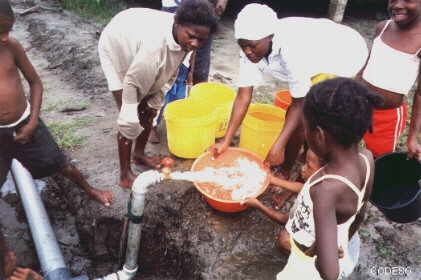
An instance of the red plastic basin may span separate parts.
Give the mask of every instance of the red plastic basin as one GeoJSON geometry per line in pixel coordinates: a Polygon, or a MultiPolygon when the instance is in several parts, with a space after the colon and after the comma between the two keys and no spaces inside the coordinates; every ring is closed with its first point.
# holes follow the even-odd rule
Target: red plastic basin
{"type": "MultiPolygon", "coordinates": [[[[234,165],[237,158],[242,157],[254,162],[258,163],[260,167],[268,173],[269,169],[263,165],[263,161],[255,154],[246,150],[239,148],[230,147],[216,159],[212,160],[211,156],[209,152],[204,153],[196,159],[191,168],[192,171],[200,171],[207,167],[219,168],[224,167],[230,167],[234,165]]],[[[227,212],[239,212],[247,209],[247,206],[241,205],[240,202],[227,199],[221,199],[213,196],[206,192],[206,189],[214,185],[210,183],[200,183],[194,182],[194,184],[197,189],[205,198],[211,207],[220,211],[227,212]]],[[[267,174],[266,178],[259,191],[254,197],[257,197],[264,192],[269,184],[269,177],[267,174]]]]}

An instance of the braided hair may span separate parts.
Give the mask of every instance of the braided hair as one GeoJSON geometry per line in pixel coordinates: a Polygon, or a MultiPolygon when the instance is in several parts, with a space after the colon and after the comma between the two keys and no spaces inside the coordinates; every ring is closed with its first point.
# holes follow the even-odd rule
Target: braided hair
{"type": "Polygon", "coordinates": [[[345,147],[349,147],[353,144],[359,142],[367,131],[372,132],[372,116],[373,108],[384,102],[382,97],[372,92],[365,86],[349,78],[333,78],[317,84],[311,88],[304,101],[304,115],[311,130],[318,126],[333,136],[337,142],[345,147]]]}

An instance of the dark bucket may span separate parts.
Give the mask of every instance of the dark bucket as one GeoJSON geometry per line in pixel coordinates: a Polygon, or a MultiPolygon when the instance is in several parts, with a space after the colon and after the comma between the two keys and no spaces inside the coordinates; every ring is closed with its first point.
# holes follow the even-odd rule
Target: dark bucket
{"type": "Polygon", "coordinates": [[[392,153],[386,154],[376,159],[375,164],[375,173],[373,190],[369,201],[374,205],[389,219],[395,222],[402,223],[407,223],[416,221],[421,215],[421,165],[416,159],[406,160],[407,153],[392,153]]]}

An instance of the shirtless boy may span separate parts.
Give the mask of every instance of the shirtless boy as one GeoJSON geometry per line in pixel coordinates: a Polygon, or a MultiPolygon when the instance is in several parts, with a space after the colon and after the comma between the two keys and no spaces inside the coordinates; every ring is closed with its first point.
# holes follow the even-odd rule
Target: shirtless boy
{"type": "Polygon", "coordinates": [[[43,85],[37,73],[28,58],[22,46],[16,39],[9,36],[15,20],[13,12],[7,0],[0,0],[0,122],[0,187],[4,183],[13,158],[19,160],[30,172],[34,178],[46,177],[58,172],[65,176],[85,190],[87,194],[104,205],[109,206],[113,199],[113,193],[109,191],[101,191],[90,186],[77,168],[68,162],[49,132],[45,125],[39,117],[42,100],[43,85]],[[30,86],[29,101],[26,97],[22,85],[19,70],[30,86]]]}

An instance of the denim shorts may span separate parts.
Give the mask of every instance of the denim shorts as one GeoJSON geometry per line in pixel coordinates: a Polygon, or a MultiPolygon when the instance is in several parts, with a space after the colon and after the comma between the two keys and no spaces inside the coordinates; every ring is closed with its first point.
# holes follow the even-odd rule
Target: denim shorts
{"type": "Polygon", "coordinates": [[[26,167],[34,178],[37,179],[49,176],[63,169],[66,164],[66,157],[60,149],[42,120],[40,119],[31,141],[26,144],[21,144],[14,141],[14,132],[21,127],[28,123],[29,117],[28,118],[14,127],[8,128],[0,128],[0,186],[5,182],[7,173],[10,169],[12,159],[15,158],[25,167],[26,167]]]}

